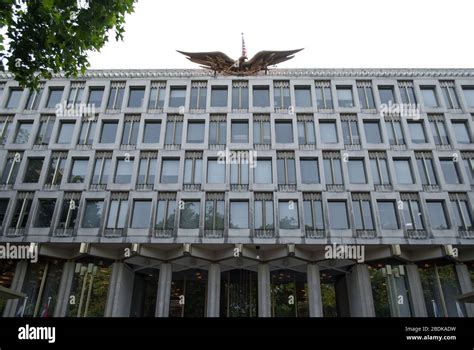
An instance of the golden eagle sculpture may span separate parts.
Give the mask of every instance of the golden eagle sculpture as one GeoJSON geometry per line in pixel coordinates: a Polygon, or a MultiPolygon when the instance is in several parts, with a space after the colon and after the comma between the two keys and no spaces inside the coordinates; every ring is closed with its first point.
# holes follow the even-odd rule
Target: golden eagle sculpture
{"type": "Polygon", "coordinates": [[[253,75],[263,70],[266,74],[269,67],[288,60],[294,57],[294,54],[304,49],[280,51],[261,51],[256,54],[248,61],[243,35],[242,38],[242,55],[238,60],[234,60],[222,52],[217,51],[209,52],[187,52],[176,50],[180,53],[186,56],[191,61],[198,64],[203,68],[212,70],[217,74],[242,76],[253,75]]]}

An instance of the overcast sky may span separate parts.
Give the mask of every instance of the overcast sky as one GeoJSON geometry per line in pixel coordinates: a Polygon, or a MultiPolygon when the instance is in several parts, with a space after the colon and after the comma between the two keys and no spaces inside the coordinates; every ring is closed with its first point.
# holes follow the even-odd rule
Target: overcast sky
{"type": "Polygon", "coordinates": [[[249,59],[259,50],[279,50],[305,48],[293,60],[280,64],[280,68],[294,67],[331,68],[415,68],[419,67],[436,68],[472,68],[474,60],[474,0],[316,0],[165,0],[138,0],[134,13],[128,16],[125,27],[126,31],[123,42],[116,42],[112,37],[100,53],[92,53],[90,57],[91,69],[123,68],[193,68],[197,67],[175,51],[177,49],[187,51],[222,51],[237,60],[241,51],[241,32],[245,32],[245,38],[249,59]]]}

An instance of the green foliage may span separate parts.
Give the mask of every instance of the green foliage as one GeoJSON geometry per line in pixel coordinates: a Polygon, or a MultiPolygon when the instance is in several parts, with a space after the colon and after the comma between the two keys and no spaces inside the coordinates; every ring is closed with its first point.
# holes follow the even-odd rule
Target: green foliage
{"type": "Polygon", "coordinates": [[[108,40],[109,31],[114,31],[116,40],[123,39],[125,15],[133,12],[135,0],[22,0],[1,0],[0,5],[0,31],[7,34],[0,36],[0,69],[8,69],[22,86],[37,88],[39,81],[50,79],[54,73],[64,71],[67,77],[75,77],[80,73],[84,73],[89,66],[87,55],[90,51],[99,51],[108,40]]]}

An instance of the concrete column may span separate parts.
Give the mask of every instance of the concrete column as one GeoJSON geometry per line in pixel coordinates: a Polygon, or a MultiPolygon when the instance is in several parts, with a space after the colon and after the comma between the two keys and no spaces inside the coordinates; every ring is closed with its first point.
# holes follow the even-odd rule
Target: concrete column
{"type": "Polygon", "coordinates": [[[220,291],[221,271],[219,263],[210,264],[208,274],[208,279],[207,302],[207,306],[206,317],[219,317],[220,307],[220,291]]]}
{"type": "MultiPolygon", "coordinates": [[[[10,288],[16,291],[20,291],[22,290],[27,270],[29,263],[23,260],[18,262],[15,269],[15,273],[10,288]]],[[[24,299],[9,299],[6,303],[3,314],[4,317],[14,317],[19,303],[23,303],[24,299]]]]}
{"type": "MultiPolygon", "coordinates": [[[[455,269],[458,281],[460,286],[461,292],[461,294],[467,293],[473,291],[472,284],[467,266],[466,265],[461,263],[462,264],[457,264],[455,265],[455,269]]],[[[471,303],[464,303],[467,315],[464,316],[473,317],[474,315],[474,305],[471,303]]]]}
{"type": "Polygon", "coordinates": [[[355,264],[351,272],[347,277],[347,285],[350,311],[352,317],[375,317],[375,310],[373,302],[373,298],[370,279],[367,265],[363,264],[355,264]]]}
{"type": "Polygon", "coordinates": [[[315,264],[308,264],[307,267],[308,296],[309,306],[309,311],[310,317],[323,317],[323,312],[321,292],[320,277],[319,266],[315,264]]]}
{"type": "Polygon", "coordinates": [[[63,269],[58,291],[57,299],[55,308],[53,316],[56,317],[65,317],[67,312],[68,305],[74,276],[75,264],[74,262],[64,262],[63,269]]]}
{"type": "Polygon", "coordinates": [[[160,267],[160,271],[158,285],[156,306],[155,317],[168,317],[169,313],[170,299],[171,286],[172,272],[172,265],[169,263],[163,263],[160,267]]]}
{"type": "Polygon", "coordinates": [[[271,300],[270,277],[270,268],[268,264],[259,264],[258,267],[258,317],[271,317],[271,300]]]}
{"type": "Polygon", "coordinates": [[[112,271],[107,299],[105,315],[107,317],[128,317],[130,313],[131,302],[133,293],[134,279],[134,272],[126,263],[116,262],[112,266],[112,271]]]}
{"type": "Polygon", "coordinates": [[[406,270],[411,301],[413,308],[413,317],[428,317],[428,315],[424,298],[422,285],[417,264],[408,264],[405,266],[406,270]]]}

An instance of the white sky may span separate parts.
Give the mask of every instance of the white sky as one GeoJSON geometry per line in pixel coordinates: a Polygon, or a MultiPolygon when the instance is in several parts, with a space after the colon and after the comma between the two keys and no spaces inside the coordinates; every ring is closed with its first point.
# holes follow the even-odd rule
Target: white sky
{"type": "Polygon", "coordinates": [[[174,50],[195,51],[222,51],[236,60],[241,51],[241,32],[245,32],[245,38],[249,59],[259,50],[278,50],[306,48],[292,60],[281,64],[278,67],[343,68],[359,67],[364,68],[472,68],[474,60],[474,27],[473,22],[474,0],[261,0],[138,0],[135,6],[135,12],[127,17],[123,42],[118,42],[112,37],[100,53],[91,53],[90,60],[92,69],[133,68],[198,68],[174,50]]]}

